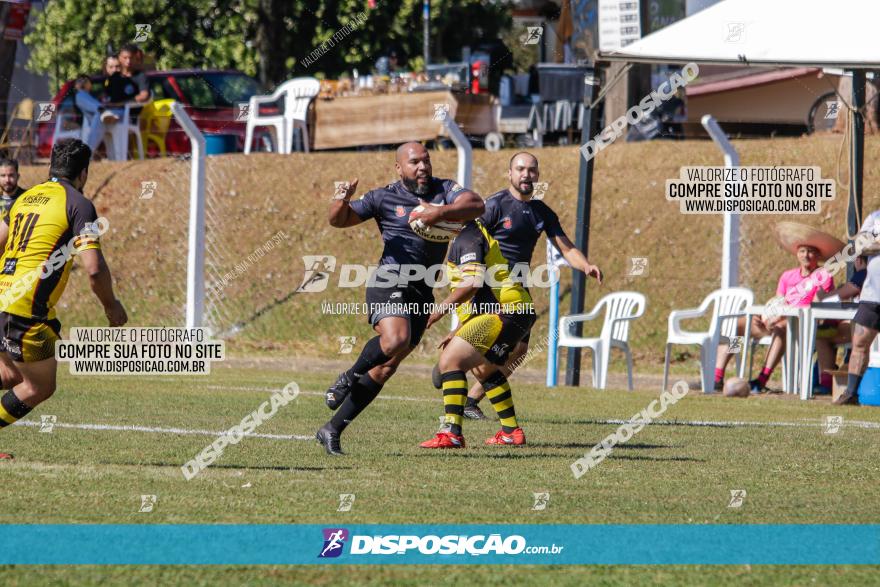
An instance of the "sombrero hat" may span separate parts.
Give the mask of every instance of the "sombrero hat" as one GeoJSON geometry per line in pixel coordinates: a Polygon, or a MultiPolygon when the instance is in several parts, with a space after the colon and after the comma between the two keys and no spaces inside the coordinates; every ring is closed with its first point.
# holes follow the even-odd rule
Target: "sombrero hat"
{"type": "Polygon", "coordinates": [[[776,224],[774,228],[774,233],[779,244],[786,250],[796,255],[798,248],[803,245],[810,246],[818,250],[821,260],[827,260],[845,247],[845,243],[834,237],[809,225],[788,221],[784,221],[776,224]]]}

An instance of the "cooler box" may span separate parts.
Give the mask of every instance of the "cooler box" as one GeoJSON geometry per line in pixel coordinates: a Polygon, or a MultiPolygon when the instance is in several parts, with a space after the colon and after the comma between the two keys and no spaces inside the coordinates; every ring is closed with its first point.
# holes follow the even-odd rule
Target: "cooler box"
{"type": "Polygon", "coordinates": [[[206,155],[213,155],[236,152],[236,135],[226,134],[205,134],[206,148],[206,155]]]}
{"type": "Polygon", "coordinates": [[[859,396],[859,403],[863,405],[880,406],[880,368],[874,367],[869,367],[866,371],[861,382],[858,392],[859,396]]]}

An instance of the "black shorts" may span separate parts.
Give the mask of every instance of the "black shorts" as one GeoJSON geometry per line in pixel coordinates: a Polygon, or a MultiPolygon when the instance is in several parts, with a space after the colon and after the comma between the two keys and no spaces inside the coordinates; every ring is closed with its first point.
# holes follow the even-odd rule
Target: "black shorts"
{"type": "Polygon", "coordinates": [[[51,358],[55,356],[55,342],[60,338],[61,324],[57,319],[47,320],[40,320],[18,316],[0,311],[0,352],[8,353],[14,362],[33,362],[51,358]]]}
{"type": "Polygon", "coordinates": [[[880,331],[880,303],[870,302],[860,302],[858,305],[857,311],[853,319],[854,323],[859,324],[867,328],[880,331]]]}
{"type": "Polygon", "coordinates": [[[535,313],[524,313],[520,314],[485,314],[475,315],[462,324],[456,332],[456,336],[461,338],[467,342],[483,355],[491,363],[498,365],[505,364],[510,353],[528,334],[536,319],[535,313]]]}
{"type": "Polygon", "coordinates": [[[410,333],[410,348],[416,347],[424,334],[430,314],[430,307],[434,300],[432,291],[427,289],[420,289],[410,286],[401,287],[368,287],[366,291],[366,302],[368,306],[368,315],[369,323],[374,327],[385,317],[403,317],[409,321],[410,333]]]}

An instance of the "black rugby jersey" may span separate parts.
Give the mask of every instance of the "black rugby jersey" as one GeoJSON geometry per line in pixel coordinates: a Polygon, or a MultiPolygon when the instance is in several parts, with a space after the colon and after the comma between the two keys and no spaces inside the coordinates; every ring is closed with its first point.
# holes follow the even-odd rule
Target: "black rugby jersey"
{"type": "Polygon", "coordinates": [[[359,199],[350,202],[353,211],[363,220],[375,218],[385,246],[378,265],[411,264],[429,266],[443,264],[449,243],[437,243],[428,241],[413,232],[409,224],[409,216],[413,209],[426,202],[437,204],[452,204],[460,193],[467,191],[454,181],[432,177],[429,191],[423,197],[412,193],[400,181],[369,191],[359,199]]]}
{"type": "Polygon", "coordinates": [[[548,237],[565,236],[556,213],[541,200],[520,201],[513,196],[507,188],[489,197],[485,203],[485,211],[480,220],[487,230],[499,243],[502,253],[512,268],[516,264],[529,264],[537,242],[542,232],[546,233],[548,237]]]}

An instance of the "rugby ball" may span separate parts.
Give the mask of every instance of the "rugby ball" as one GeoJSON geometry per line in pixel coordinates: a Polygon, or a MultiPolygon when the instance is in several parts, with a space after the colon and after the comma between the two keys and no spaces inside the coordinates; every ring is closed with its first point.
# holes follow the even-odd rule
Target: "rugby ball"
{"type": "Polygon", "coordinates": [[[724,397],[749,397],[750,393],[749,385],[747,381],[738,377],[733,377],[725,381],[723,392],[724,397]]]}
{"type": "MultiPolygon", "coordinates": [[[[422,238],[430,242],[445,243],[455,238],[462,228],[462,224],[458,222],[446,221],[440,221],[433,225],[427,225],[420,219],[415,219],[410,221],[410,226],[413,231],[422,238]]],[[[425,206],[421,205],[413,209],[413,212],[420,212],[425,210],[425,206]]],[[[436,204],[427,204],[431,206],[439,206],[436,204]]]]}

